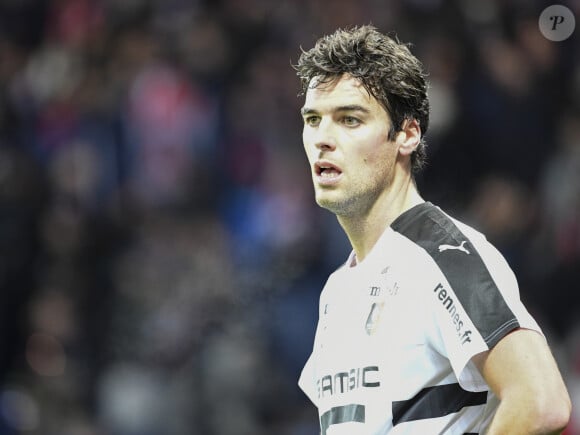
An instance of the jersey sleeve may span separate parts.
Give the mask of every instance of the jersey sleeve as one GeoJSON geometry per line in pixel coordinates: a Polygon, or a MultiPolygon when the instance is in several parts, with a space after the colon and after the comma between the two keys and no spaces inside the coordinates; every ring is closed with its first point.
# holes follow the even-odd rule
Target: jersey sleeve
{"type": "Polygon", "coordinates": [[[425,293],[421,295],[427,305],[427,319],[431,344],[437,353],[449,361],[456,376],[464,389],[478,391],[488,388],[471,361],[475,355],[493,348],[505,335],[518,328],[527,328],[542,332],[521,302],[516,278],[502,255],[478,231],[448,215],[437,207],[425,202],[401,216],[391,224],[392,228],[420,248],[426,257],[417,257],[417,267],[424,269],[418,272],[427,279],[424,283],[425,293]]]}
{"type": "Polygon", "coordinates": [[[314,363],[314,357],[312,354],[307,361],[303,369],[299,378],[298,384],[299,386],[314,405],[318,406],[316,385],[316,381],[314,363]]]}
{"type": "Polygon", "coordinates": [[[485,382],[471,360],[476,354],[489,350],[510,332],[518,328],[532,329],[541,333],[540,328],[521,302],[516,277],[504,258],[481,234],[471,234],[464,245],[467,252],[439,251],[431,254],[441,272],[442,281],[433,288],[431,298],[437,334],[435,339],[441,352],[447,356],[461,385],[466,389],[475,391],[486,388],[485,382]]]}

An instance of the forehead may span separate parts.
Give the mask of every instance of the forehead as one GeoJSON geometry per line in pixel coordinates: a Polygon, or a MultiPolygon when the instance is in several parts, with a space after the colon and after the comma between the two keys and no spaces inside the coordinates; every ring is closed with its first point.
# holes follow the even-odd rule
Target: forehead
{"type": "Polygon", "coordinates": [[[318,106],[344,104],[354,104],[363,105],[367,107],[381,107],[376,99],[369,93],[360,80],[348,75],[344,75],[336,79],[328,82],[319,82],[316,77],[312,81],[306,93],[305,102],[306,107],[318,108],[318,106]]]}

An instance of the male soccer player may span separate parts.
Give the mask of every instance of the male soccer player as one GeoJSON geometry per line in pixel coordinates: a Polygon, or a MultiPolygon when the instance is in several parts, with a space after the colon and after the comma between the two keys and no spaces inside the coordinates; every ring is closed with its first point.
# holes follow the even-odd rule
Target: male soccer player
{"type": "Polygon", "coordinates": [[[303,142],[311,166],[316,202],[336,215],[354,250],[343,265],[330,276],[320,296],[319,320],[312,352],[298,383],[318,408],[322,434],[540,434],[559,433],[568,423],[571,405],[567,390],[540,328],[520,301],[517,280],[501,254],[479,233],[420,197],[412,174],[424,163],[429,111],[426,80],[421,63],[410,53],[408,47],[368,26],[338,31],[319,40],[313,48],[302,53],[296,67],[305,92],[303,142]]]}

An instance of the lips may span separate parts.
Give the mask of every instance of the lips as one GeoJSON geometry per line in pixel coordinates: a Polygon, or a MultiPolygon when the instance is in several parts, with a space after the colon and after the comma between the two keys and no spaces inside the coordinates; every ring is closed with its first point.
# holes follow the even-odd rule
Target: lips
{"type": "Polygon", "coordinates": [[[342,174],[342,170],[336,165],[330,162],[326,161],[317,161],[314,166],[314,172],[319,183],[327,185],[336,183],[342,174]]]}

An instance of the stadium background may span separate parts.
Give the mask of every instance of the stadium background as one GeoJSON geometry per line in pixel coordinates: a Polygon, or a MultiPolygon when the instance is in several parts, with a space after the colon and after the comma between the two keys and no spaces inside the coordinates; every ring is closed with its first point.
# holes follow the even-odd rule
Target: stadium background
{"type": "MultiPolygon", "coordinates": [[[[290,65],[298,59],[300,45],[308,49],[318,37],[340,26],[371,23],[408,41],[429,72],[432,119],[428,135],[429,165],[417,181],[424,196],[486,233],[507,258],[519,277],[522,297],[548,334],[577,407],[580,402],[580,67],[578,28],[566,42],[549,42],[538,31],[538,18],[547,1],[343,0],[325,1],[287,0],[1,0],[0,5],[0,434],[83,435],[204,435],[317,434],[316,413],[295,385],[312,343],[319,291],[327,275],[347,257],[348,245],[333,216],[315,207],[306,159],[302,152],[299,85],[290,65]]],[[[580,2],[568,3],[580,25],[580,2]]],[[[568,433],[580,433],[578,411],[568,433]]]]}

